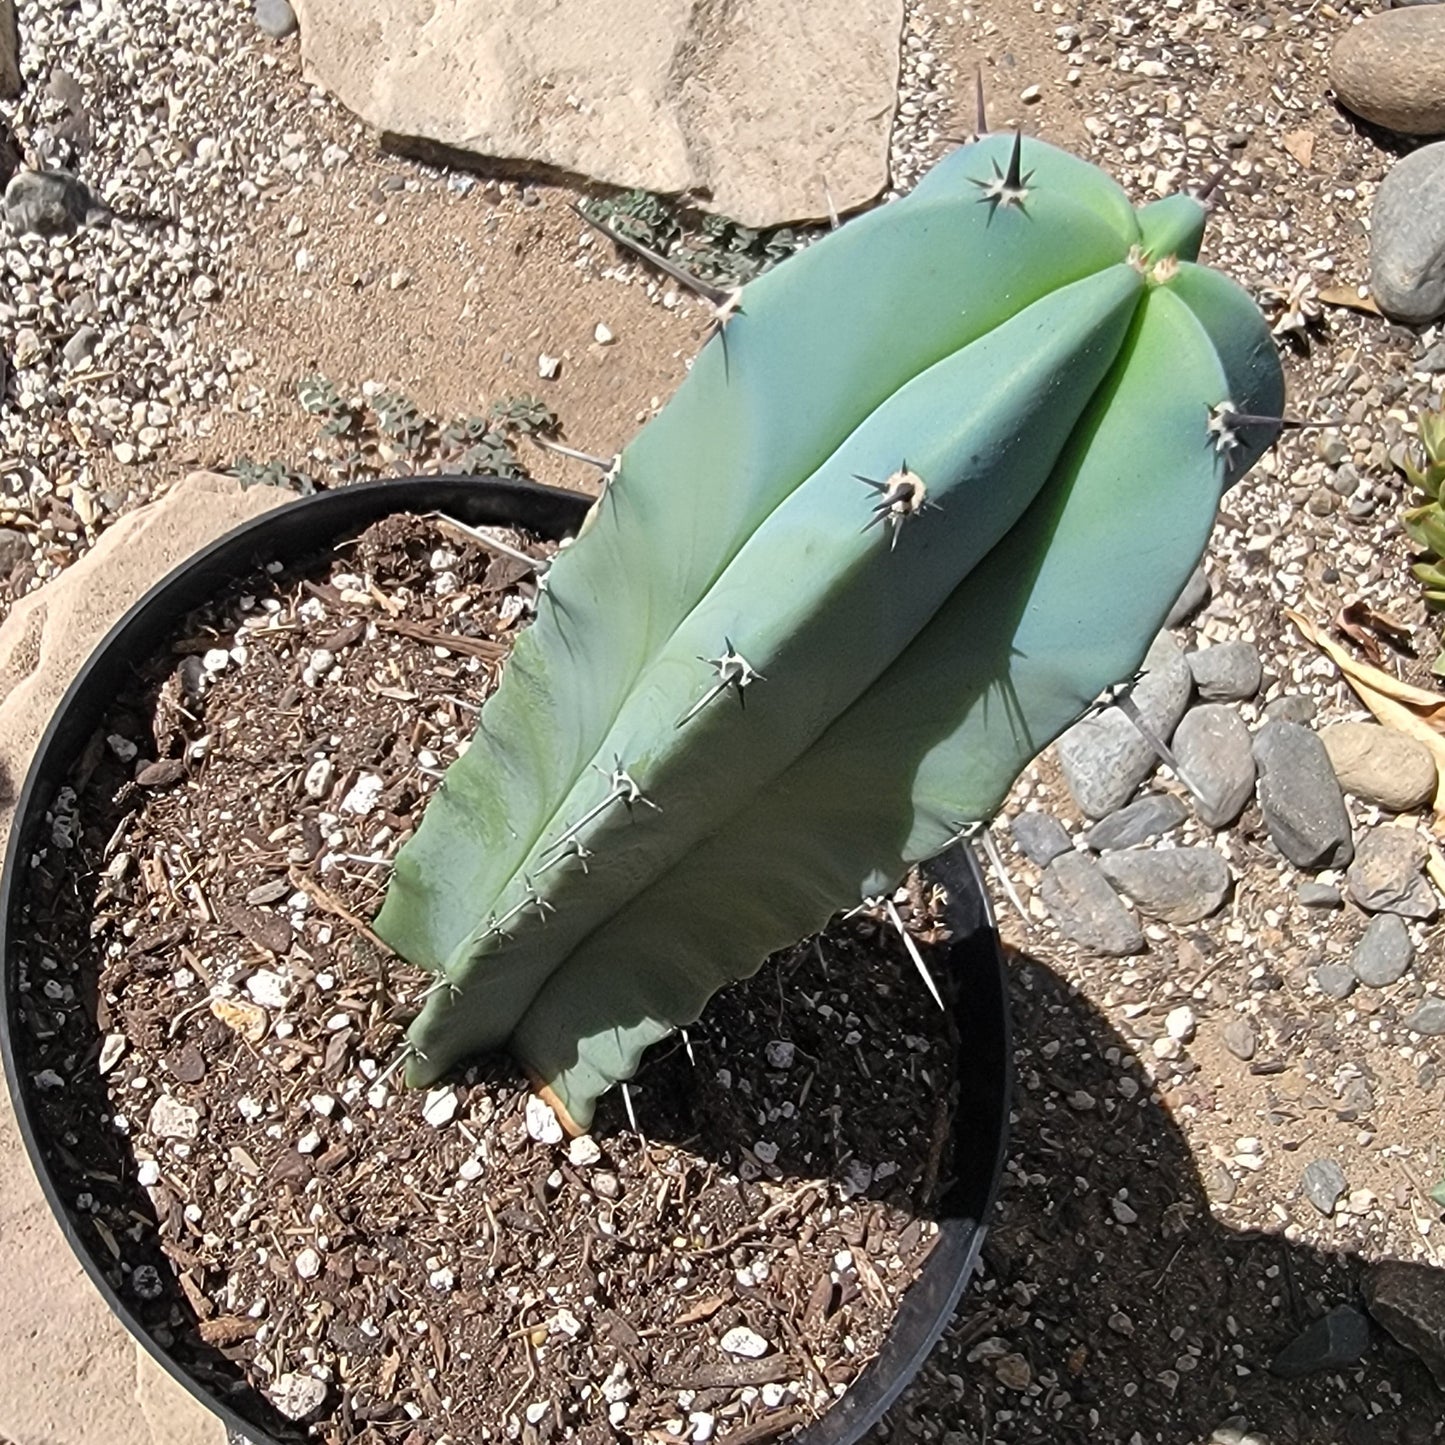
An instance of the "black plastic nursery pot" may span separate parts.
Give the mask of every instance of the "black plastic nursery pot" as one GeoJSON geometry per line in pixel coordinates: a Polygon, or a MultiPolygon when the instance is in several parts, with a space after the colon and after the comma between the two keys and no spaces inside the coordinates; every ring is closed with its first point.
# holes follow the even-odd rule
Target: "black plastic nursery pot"
{"type": "MultiPolygon", "coordinates": [[[[39,847],[53,799],[134,668],[165,645],[184,616],[267,562],[289,565],[330,546],[389,514],[439,512],[471,526],[512,525],[552,539],[576,533],[589,499],[527,482],[472,477],[426,477],[368,483],[296,500],[237,528],[179,567],[150,590],[107,635],[70,686],[38,747],[18,802],[5,863],[0,904],[0,1045],[18,1124],[42,1189],[68,1242],[112,1310],[165,1370],[230,1427],[259,1445],[278,1443],[237,1412],[215,1384],[189,1373],[155,1340],[109,1280],[92,1231],[82,1231],[64,1199],[29,1081],[20,1066],[21,976],[15,955],[27,867],[39,847]]],[[[882,1352],[820,1421],[793,1438],[808,1445],[840,1445],[861,1440],[894,1402],[942,1336],[975,1269],[1003,1168],[1011,1086],[1011,1056],[1004,959],[973,853],[959,848],[929,866],[949,892],[954,939],[943,965],[955,979],[959,1104],[954,1120],[955,1183],[937,1208],[938,1239],[919,1276],[906,1292],[882,1352]]]]}

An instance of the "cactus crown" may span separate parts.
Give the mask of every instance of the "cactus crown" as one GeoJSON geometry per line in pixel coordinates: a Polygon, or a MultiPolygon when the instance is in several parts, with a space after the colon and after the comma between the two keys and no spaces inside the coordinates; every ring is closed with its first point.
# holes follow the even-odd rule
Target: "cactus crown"
{"type": "Polygon", "coordinates": [[[1184,196],[1136,208],[1100,170],[1040,142],[1005,135],[954,151],[904,200],[861,217],[727,297],[726,329],[706,345],[670,403],[621,454],[580,538],[551,565],[535,623],[520,639],[473,740],[402,853],[376,929],[401,954],[445,979],[411,1027],[408,1078],[421,1085],[480,1049],[510,1047],[579,1128],[602,1090],[632,1074],[645,1047],[696,1017],[712,993],[843,908],[891,889],[906,869],[996,810],[1018,772],[1108,684],[1133,672],[1204,547],[1221,493],[1274,437],[1283,395],[1278,357],[1256,308],[1234,284],[1196,264],[1204,211],[1184,196]]]}

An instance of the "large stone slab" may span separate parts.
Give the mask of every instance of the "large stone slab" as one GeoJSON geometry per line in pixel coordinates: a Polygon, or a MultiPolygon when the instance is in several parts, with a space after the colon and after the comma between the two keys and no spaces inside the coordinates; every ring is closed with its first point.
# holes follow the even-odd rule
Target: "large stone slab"
{"type": "Polygon", "coordinates": [[[840,212],[873,201],[887,185],[889,135],[896,99],[903,0],[853,0],[841,5],[797,4],[795,0],[296,0],[306,77],[326,87],[395,145],[476,157],[667,194],[687,193],[698,204],[756,227],[826,217],[829,197],[840,212]]]}
{"type": "MultiPolygon", "coordinates": [[[[0,1314],[0,1441],[31,1445],[223,1445],[224,1432],[218,1421],[145,1360],[88,1280],[57,1227],[30,1168],[4,1087],[0,1084],[0,1298],[7,1302],[0,1314]]],[[[233,478],[196,473],[159,500],[125,517],[100,539],[96,547],[50,585],[18,602],[0,629],[0,848],[8,838],[13,806],[36,744],[60,697],[95,644],[130,605],[171,568],[232,527],[291,498],[289,493],[261,486],[244,492],[233,478]]]]}

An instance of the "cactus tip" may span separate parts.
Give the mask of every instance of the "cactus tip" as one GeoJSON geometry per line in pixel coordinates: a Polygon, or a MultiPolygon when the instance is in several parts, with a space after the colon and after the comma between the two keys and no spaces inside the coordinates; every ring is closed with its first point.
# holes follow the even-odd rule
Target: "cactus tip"
{"type": "Polygon", "coordinates": [[[979,201],[990,206],[990,222],[999,208],[1017,207],[1026,216],[1025,202],[1029,194],[1029,185],[1033,172],[1023,173],[1021,169],[1021,131],[1014,131],[1014,142],[1006,170],[1000,171],[997,162],[993,162],[993,177],[986,179],[969,178],[980,188],[979,201]]]}

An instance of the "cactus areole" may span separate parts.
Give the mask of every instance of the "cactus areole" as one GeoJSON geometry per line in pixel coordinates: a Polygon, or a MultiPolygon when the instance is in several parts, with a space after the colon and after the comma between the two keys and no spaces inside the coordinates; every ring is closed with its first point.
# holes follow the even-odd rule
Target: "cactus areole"
{"type": "Polygon", "coordinates": [[[587,1127],[598,1095],[634,1072],[645,1048],[698,1017],[711,995],[847,907],[891,888],[907,870],[996,812],[1017,774],[1106,687],[1133,673],[1205,547],[1221,495],[1275,438],[1283,399],[1282,373],[1266,324],[1241,288],[1196,262],[1205,212],[1184,195],[1136,208],[1100,169],[1036,140],[996,135],[948,155],[907,198],[858,218],[748,285],[670,402],[621,454],[578,539],[550,565],[535,622],[519,639],[467,753],[453,765],[399,859],[376,929],[403,957],[440,976],[409,1032],[408,1081],[423,1086],[479,1051],[510,1049],[576,1129],[587,1127]]]}

